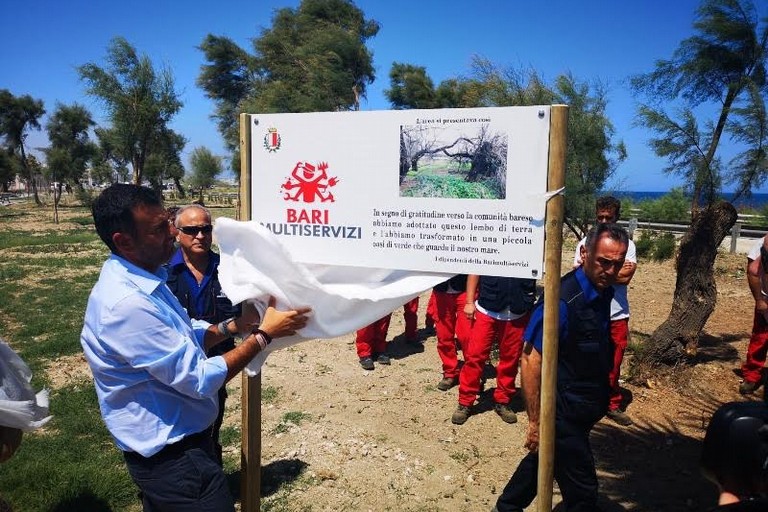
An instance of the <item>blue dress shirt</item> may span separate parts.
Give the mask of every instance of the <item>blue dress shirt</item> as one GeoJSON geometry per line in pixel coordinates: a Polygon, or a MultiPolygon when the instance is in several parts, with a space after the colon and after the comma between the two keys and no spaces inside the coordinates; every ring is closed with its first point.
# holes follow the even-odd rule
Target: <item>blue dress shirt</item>
{"type": "Polygon", "coordinates": [[[227,368],[222,356],[209,358],[205,355],[203,338],[209,323],[190,319],[184,309],[165,284],[166,272],[163,267],[153,274],[113,254],[103,265],[100,276],[89,297],[81,338],[81,343],[92,372],[102,415],[107,427],[121,450],[137,452],[143,456],[148,457],[188,435],[205,430],[215,420],[218,409],[218,391],[226,380],[227,368]]]}

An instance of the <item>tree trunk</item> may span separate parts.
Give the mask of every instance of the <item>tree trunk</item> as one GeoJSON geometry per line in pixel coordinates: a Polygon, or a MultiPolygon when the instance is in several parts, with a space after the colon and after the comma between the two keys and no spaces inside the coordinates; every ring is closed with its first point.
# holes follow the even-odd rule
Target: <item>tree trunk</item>
{"type": "Polygon", "coordinates": [[[648,341],[637,362],[636,377],[643,379],[648,369],[659,364],[672,365],[696,354],[700,334],[716,305],[716,286],[714,278],[714,263],[718,248],[738,218],[736,210],[729,202],[721,201],[694,213],[690,227],[681,242],[676,263],[677,277],[672,308],[668,318],[657,328],[648,341]]]}
{"type": "Polygon", "coordinates": [[[176,187],[179,193],[179,197],[183,199],[183,198],[187,197],[184,189],[179,179],[180,178],[174,177],[173,180],[176,187]]]}

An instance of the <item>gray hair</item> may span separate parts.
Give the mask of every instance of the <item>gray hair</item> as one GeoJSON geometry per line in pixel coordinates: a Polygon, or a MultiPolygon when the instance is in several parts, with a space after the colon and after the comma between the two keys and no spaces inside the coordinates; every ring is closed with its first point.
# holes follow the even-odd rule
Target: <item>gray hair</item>
{"type": "Polygon", "coordinates": [[[588,233],[584,244],[589,253],[593,253],[595,249],[597,242],[604,234],[609,238],[622,244],[623,245],[628,246],[629,239],[627,231],[624,228],[617,224],[605,223],[607,224],[599,224],[592,228],[588,233]]]}
{"type": "Polygon", "coordinates": [[[203,212],[207,216],[209,220],[213,220],[210,211],[205,207],[199,204],[193,203],[181,207],[176,211],[174,220],[174,224],[176,228],[180,228],[179,219],[182,214],[186,211],[190,209],[197,209],[203,212]]]}

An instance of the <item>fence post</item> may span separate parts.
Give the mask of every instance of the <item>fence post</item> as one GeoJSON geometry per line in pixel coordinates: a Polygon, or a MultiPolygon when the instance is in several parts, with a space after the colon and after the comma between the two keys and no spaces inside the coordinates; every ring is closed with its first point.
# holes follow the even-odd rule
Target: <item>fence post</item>
{"type": "Polygon", "coordinates": [[[637,229],[638,225],[638,219],[635,217],[631,217],[628,223],[628,230],[629,238],[632,239],[634,238],[634,231],[637,229]]]}
{"type": "Polygon", "coordinates": [[[731,229],[731,236],[730,253],[732,254],[736,252],[737,243],[740,232],[741,226],[741,222],[736,222],[731,229]]]}

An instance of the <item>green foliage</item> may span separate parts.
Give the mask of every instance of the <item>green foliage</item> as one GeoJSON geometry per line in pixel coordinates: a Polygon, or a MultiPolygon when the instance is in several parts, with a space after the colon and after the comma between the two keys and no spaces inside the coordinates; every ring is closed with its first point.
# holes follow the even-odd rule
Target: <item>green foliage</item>
{"type": "Polygon", "coordinates": [[[298,411],[289,411],[284,414],[278,424],[274,429],[274,433],[283,433],[289,430],[291,425],[299,426],[303,421],[311,419],[311,415],[310,414],[298,411]]]}
{"type": "Polygon", "coordinates": [[[263,404],[272,404],[276,403],[279,397],[280,389],[279,387],[271,386],[263,386],[261,392],[261,400],[263,404]]]}
{"type": "Polygon", "coordinates": [[[57,510],[74,512],[84,510],[123,510],[136,502],[136,489],[124,467],[121,454],[114,445],[101,419],[94,389],[90,382],[68,386],[54,392],[50,398],[50,411],[53,417],[47,428],[48,434],[36,432],[25,434],[19,452],[3,466],[3,470],[0,474],[0,486],[3,490],[3,497],[12,504],[14,510],[57,510]],[[30,492],[30,482],[45,482],[45,485],[37,486],[34,492],[30,492]]]}
{"type": "MultiPolygon", "coordinates": [[[[34,168],[29,165],[28,155],[26,153],[25,142],[30,129],[41,129],[39,119],[44,115],[45,111],[42,100],[36,100],[29,95],[25,95],[17,97],[5,89],[0,89],[0,151],[4,152],[4,163],[0,161],[6,171],[0,171],[0,174],[5,173],[8,180],[7,173],[20,168],[27,179],[32,180],[34,168]]],[[[41,204],[35,191],[35,197],[36,203],[41,204]]]]}
{"type": "Polygon", "coordinates": [[[643,230],[637,240],[635,240],[636,252],[638,258],[650,258],[653,252],[654,246],[654,233],[649,230],[643,230]]]}
{"type": "MultiPolygon", "coordinates": [[[[367,87],[375,78],[372,53],[366,46],[367,40],[375,36],[380,28],[377,22],[365,19],[364,14],[351,0],[303,0],[297,8],[283,8],[275,11],[271,27],[262,30],[260,35],[253,39],[253,55],[242,49],[228,37],[207,35],[200,47],[206,59],[197,83],[216,104],[215,118],[229,150],[235,152],[239,146],[237,113],[242,112],[301,112],[355,110],[359,108],[359,99],[366,97],[367,87]]],[[[239,158],[233,161],[233,169],[239,174],[239,158]]]]}
{"type": "Polygon", "coordinates": [[[666,232],[662,234],[656,241],[656,246],[653,255],[654,260],[661,261],[669,259],[674,256],[676,247],[676,242],[674,234],[666,232]]]}
{"type": "Polygon", "coordinates": [[[86,84],[86,92],[104,105],[111,123],[108,135],[110,149],[122,160],[133,165],[133,183],[141,183],[147,158],[161,146],[160,142],[169,122],[182,106],[174,87],[173,76],[169,68],[155,69],[148,56],[139,56],[134,48],[123,37],[115,37],[107,49],[106,66],[89,63],[78,67],[79,76],[86,84]]]}
{"type": "Polygon", "coordinates": [[[761,21],[751,0],[704,0],[697,10],[693,36],[682,41],[669,60],[658,60],[652,72],[634,77],[632,83],[636,91],[646,95],[649,102],[640,106],[638,113],[639,122],[658,134],[650,142],[652,149],[669,162],[664,171],[684,177],[694,204],[711,204],[718,199],[718,193],[724,182],[734,184],[738,197],[763,184],[768,176],[768,167],[764,165],[768,135],[765,101],[766,87],[766,61],[768,57],[768,17],[761,21]],[[727,165],[717,156],[721,140],[727,136],[740,151],[727,165]],[[708,109],[696,109],[703,104],[715,106],[716,115],[706,121],[702,113],[708,109]],[[664,100],[679,111],[676,115],[668,114],[661,105],[664,100]]]}
{"type": "Polygon", "coordinates": [[[663,261],[671,258],[675,255],[676,245],[676,239],[673,233],[660,233],[648,230],[643,230],[635,243],[638,258],[652,259],[656,261],[663,261]]]}
{"type": "Polygon", "coordinates": [[[673,188],[670,192],[657,199],[641,201],[637,206],[641,210],[640,217],[643,220],[647,220],[657,222],[673,221],[682,222],[690,222],[690,204],[688,199],[681,188],[673,188]]]}
{"type": "Polygon", "coordinates": [[[216,156],[208,149],[204,147],[196,147],[193,151],[190,160],[192,172],[188,182],[190,187],[198,189],[202,198],[202,193],[203,189],[213,186],[216,176],[221,173],[223,169],[220,157],[216,156]]]}
{"type": "Polygon", "coordinates": [[[494,199],[498,198],[498,191],[495,190],[494,186],[484,182],[468,182],[461,178],[450,176],[443,176],[428,174],[418,174],[415,178],[416,185],[403,191],[402,195],[405,197],[434,197],[457,198],[490,199],[494,199]]]}

